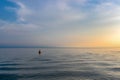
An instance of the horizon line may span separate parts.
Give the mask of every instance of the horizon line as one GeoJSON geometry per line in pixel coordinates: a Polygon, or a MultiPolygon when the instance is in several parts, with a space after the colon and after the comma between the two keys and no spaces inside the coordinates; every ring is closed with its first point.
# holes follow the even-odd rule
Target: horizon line
{"type": "Polygon", "coordinates": [[[120,47],[62,47],[50,46],[0,46],[0,48],[79,48],[77,49],[84,48],[120,48],[120,47]]]}

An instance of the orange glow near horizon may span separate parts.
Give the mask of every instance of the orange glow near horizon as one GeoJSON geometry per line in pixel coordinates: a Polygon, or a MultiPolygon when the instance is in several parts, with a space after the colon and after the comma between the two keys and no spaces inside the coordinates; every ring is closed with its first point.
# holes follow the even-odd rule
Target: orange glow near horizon
{"type": "Polygon", "coordinates": [[[95,42],[85,43],[77,42],[67,43],[63,44],[65,45],[65,47],[120,47],[119,44],[120,46],[120,43],[114,42],[109,42],[111,41],[107,42],[105,42],[99,41],[101,42],[97,41],[99,42],[95,42]],[[66,46],[66,45],[67,45],[68,46],[66,46]]]}
{"type": "Polygon", "coordinates": [[[120,32],[119,27],[112,27],[110,28],[109,29],[109,30],[100,34],[99,35],[97,34],[93,36],[88,35],[86,36],[78,36],[74,35],[76,36],[72,35],[71,34],[71,38],[70,36],[68,37],[67,37],[69,41],[68,42],[64,42],[64,43],[60,45],[63,45],[64,44],[65,47],[120,47],[120,32]]]}
{"type": "Polygon", "coordinates": [[[66,45],[70,47],[111,47],[111,44],[108,43],[103,41],[104,42],[100,41],[96,41],[94,42],[86,42],[88,43],[75,42],[67,44],[66,45]]]}
{"type": "Polygon", "coordinates": [[[112,29],[114,30],[112,31],[110,36],[109,37],[109,42],[111,42],[111,45],[114,46],[119,46],[120,48],[120,28],[118,27],[112,29]]]}

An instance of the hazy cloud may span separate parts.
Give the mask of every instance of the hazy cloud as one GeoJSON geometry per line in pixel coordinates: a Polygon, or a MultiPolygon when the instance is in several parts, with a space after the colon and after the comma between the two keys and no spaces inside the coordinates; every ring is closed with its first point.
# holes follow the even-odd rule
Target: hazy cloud
{"type": "MultiPolygon", "coordinates": [[[[57,45],[73,43],[78,42],[85,43],[89,42],[88,43],[96,39],[94,37],[102,35],[104,36],[104,34],[97,33],[103,31],[103,33],[108,30],[108,26],[110,27],[114,25],[120,25],[119,23],[120,19],[120,9],[119,0],[8,0],[10,1],[17,5],[19,7],[7,7],[6,6],[7,10],[12,10],[17,13],[15,14],[17,17],[16,21],[12,22],[9,22],[5,20],[0,20],[0,34],[5,34],[4,35],[4,36],[10,38],[7,36],[16,37],[18,38],[16,40],[14,39],[13,41],[20,41],[20,40],[24,42],[24,43],[28,41],[28,45],[31,42],[32,45],[57,45]],[[69,40],[73,39],[71,38],[77,39],[74,41],[67,41],[69,40]],[[111,22],[113,23],[115,24],[111,24],[111,22]],[[57,44],[60,43],[62,44],[57,44]]],[[[1,38],[3,38],[3,40],[0,42],[4,41],[4,38],[0,35],[1,38]]],[[[21,43],[23,42],[18,42],[21,43]]]]}

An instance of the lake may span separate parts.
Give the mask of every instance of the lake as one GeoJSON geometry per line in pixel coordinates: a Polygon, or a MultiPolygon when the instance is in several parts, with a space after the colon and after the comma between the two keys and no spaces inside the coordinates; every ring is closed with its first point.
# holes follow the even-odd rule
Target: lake
{"type": "Polygon", "coordinates": [[[0,80],[120,80],[120,48],[41,48],[41,52],[42,52],[39,56],[38,52],[40,48],[0,48],[0,80]]]}

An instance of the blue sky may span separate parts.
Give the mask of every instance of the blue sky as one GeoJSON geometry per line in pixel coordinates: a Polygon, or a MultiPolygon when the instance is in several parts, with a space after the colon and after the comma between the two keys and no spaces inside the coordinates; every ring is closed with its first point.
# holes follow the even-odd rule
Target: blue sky
{"type": "Polygon", "coordinates": [[[9,46],[13,47],[26,46],[48,46],[67,47],[91,47],[112,46],[119,46],[120,44],[120,22],[120,0],[0,0],[0,47],[5,47],[9,46]]]}

